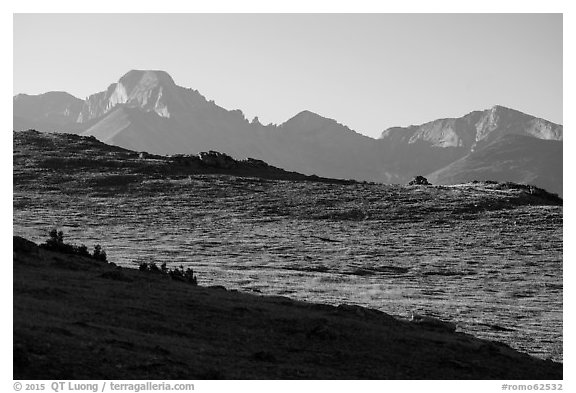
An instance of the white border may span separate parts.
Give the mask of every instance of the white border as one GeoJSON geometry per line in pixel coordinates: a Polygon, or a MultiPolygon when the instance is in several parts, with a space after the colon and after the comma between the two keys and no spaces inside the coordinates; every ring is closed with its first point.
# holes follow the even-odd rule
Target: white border
{"type": "MultiPolygon", "coordinates": [[[[575,22],[573,4],[569,1],[519,1],[485,0],[481,2],[450,1],[442,0],[429,1],[421,0],[383,2],[361,1],[324,1],[298,0],[279,2],[260,0],[216,0],[199,2],[185,1],[136,1],[100,0],[96,2],[83,2],[75,0],[27,1],[3,2],[0,24],[2,31],[0,38],[4,53],[11,53],[10,60],[5,57],[2,66],[3,87],[11,86],[13,82],[13,13],[74,12],[86,13],[175,12],[324,12],[348,13],[369,12],[467,13],[490,12],[564,13],[564,101],[563,124],[568,131],[565,135],[565,152],[570,152],[573,145],[573,95],[574,78],[571,70],[575,70],[574,53],[575,22]]],[[[197,391],[233,391],[268,392],[272,389],[281,392],[291,392],[297,389],[326,389],[337,392],[348,392],[354,389],[365,390],[383,388],[399,391],[490,392],[501,391],[501,381],[371,381],[349,382],[340,381],[248,382],[215,382],[197,381],[197,391]]],[[[1,164],[3,185],[5,190],[2,194],[2,243],[5,257],[2,262],[8,264],[8,253],[11,248],[12,224],[12,153],[11,118],[11,93],[2,95],[2,109],[3,119],[1,164]]],[[[2,279],[2,310],[4,317],[2,327],[2,355],[1,380],[6,392],[12,391],[11,347],[12,343],[12,269],[6,265],[2,279]]],[[[574,210],[572,202],[574,191],[569,175],[574,167],[572,154],[564,154],[564,188],[565,210],[564,235],[565,242],[564,259],[564,281],[569,284],[574,280],[572,263],[574,252],[572,242],[574,210]]],[[[574,319],[571,314],[574,292],[571,285],[565,285],[564,297],[564,332],[564,364],[573,364],[574,344],[574,319]]],[[[572,377],[568,370],[565,366],[564,391],[570,391],[572,377]]],[[[525,384],[530,381],[518,381],[525,384]]]]}

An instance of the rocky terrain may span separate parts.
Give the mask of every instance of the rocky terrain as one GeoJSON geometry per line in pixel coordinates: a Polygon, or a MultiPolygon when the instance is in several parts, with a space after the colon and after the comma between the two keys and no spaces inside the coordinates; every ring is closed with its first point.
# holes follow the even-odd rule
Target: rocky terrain
{"type": "Polygon", "coordinates": [[[15,236],[13,247],[14,297],[14,379],[356,379],[562,379],[562,364],[534,358],[518,352],[503,344],[478,339],[466,334],[453,331],[453,327],[430,318],[416,318],[411,322],[372,309],[342,304],[337,307],[296,301],[282,296],[269,297],[227,290],[223,287],[203,287],[172,280],[164,275],[124,268],[90,258],[59,253],[38,248],[36,244],[15,236]]]}
{"type": "Polygon", "coordinates": [[[279,125],[262,125],[257,118],[249,121],[240,110],[227,110],[204,97],[199,91],[179,86],[165,71],[131,70],[102,91],[81,100],[62,92],[51,92],[37,96],[19,95],[14,97],[14,130],[60,131],[94,136],[103,142],[137,151],[146,151],[157,154],[195,154],[200,151],[219,151],[238,159],[252,157],[289,171],[332,178],[339,178],[404,184],[414,176],[431,174],[490,146],[491,151],[503,156],[507,166],[487,160],[480,163],[486,171],[475,171],[473,167],[459,164],[457,172],[438,177],[438,183],[447,184],[497,178],[520,183],[528,179],[535,185],[562,194],[562,166],[557,159],[549,160],[533,153],[533,144],[545,150],[551,140],[562,146],[563,126],[497,105],[489,109],[471,112],[459,118],[439,119],[421,125],[387,128],[377,140],[360,134],[337,121],[306,110],[301,112],[279,125]],[[512,155],[508,145],[496,143],[503,137],[511,135],[529,137],[530,143],[518,143],[512,155]],[[552,171],[554,181],[544,181],[552,171]]]}
{"type": "Polygon", "coordinates": [[[406,317],[413,312],[453,322],[459,331],[487,339],[501,341],[519,350],[541,358],[562,361],[562,221],[562,199],[541,189],[507,182],[474,182],[450,186],[425,185],[424,180],[408,186],[324,179],[287,172],[255,160],[236,161],[218,153],[169,157],[131,151],[77,135],[14,132],[14,233],[40,243],[52,228],[62,229],[73,244],[102,244],[111,259],[120,266],[135,267],[142,262],[166,263],[170,267],[193,267],[202,285],[223,285],[229,288],[332,305],[355,304],[406,317]]]}

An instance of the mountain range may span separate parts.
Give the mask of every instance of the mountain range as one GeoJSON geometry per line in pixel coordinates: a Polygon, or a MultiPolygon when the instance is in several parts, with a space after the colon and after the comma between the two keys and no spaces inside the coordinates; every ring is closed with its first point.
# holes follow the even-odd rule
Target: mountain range
{"type": "Polygon", "coordinates": [[[19,94],[13,97],[13,127],[15,131],[34,129],[41,131],[64,132],[93,136],[103,142],[134,150],[160,154],[188,154],[210,150],[220,151],[239,159],[249,157],[263,160],[275,166],[309,175],[315,174],[324,177],[398,183],[404,183],[416,175],[425,175],[435,184],[446,184],[477,180],[491,180],[525,182],[562,194],[562,152],[563,126],[502,106],[469,113],[459,118],[439,119],[424,124],[386,129],[378,139],[368,138],[333,120],[308,111],[301,112],[280,125],[262,125],[256,117],[250,122],[240,110],[227,110],[207,99],[196,90],[178,86],[169,74],[163,71],[131,70],[104,90],[82,100],[64,92],[50,92],[38,95],[19,94]]]}

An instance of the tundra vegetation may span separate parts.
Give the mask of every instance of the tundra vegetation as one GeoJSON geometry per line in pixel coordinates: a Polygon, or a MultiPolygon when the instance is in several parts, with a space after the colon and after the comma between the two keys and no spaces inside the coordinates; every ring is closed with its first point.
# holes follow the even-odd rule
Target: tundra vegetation
{"type": "MultiPolygon", "coordinates": [[[[201,287],[169,279],[168,267],[183,266],[173,277],[183,276],[187,267],[202,270],[201,285],[221,285],[231,289],[336,305],[348,302],[396,315],[418,314],[457,323],[458,331],[501,342],[540,358],[562,361],[562,198],[531,186],[481,180],[457,185],[392,185],[328,179],[291,173],[249,160],[230,160],[216,153],[175,157],[141,154],[76,135],[29,132],[14,133],[14,232],[39,243],[45,240],[37,235],[50,223],[59,222],[68,236],[86,243],[102,238],[109,258],[120,266],[133,267],[135,261],[155,262],[154,272],[126,269],[90,276],[129,283],[140,297],[150,289],[141,283],[156,282],[193,289],[201,287]]],[[[184,305],[173,314],[189,312],[184,305]]],[[[128,303],[133,296],[124,292],[128,303]]]]}

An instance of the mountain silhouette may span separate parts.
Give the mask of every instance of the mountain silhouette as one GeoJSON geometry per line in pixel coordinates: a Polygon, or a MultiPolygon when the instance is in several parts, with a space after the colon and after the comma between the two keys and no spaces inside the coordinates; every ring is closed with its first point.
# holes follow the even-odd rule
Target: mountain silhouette
{"type": "MultiPolygon", "coordinates": [[[[440,182],[472,177],[479,172],[470,169],[481,151],[489,147],[490,157],[500,148],[503,155],[509,154],[510,168],[529,168],[530,176],[519,170],[503,170],[501,165],[495,163],[492,169],[483,172],[486,176],[492,172],[495,179],[519,182],[533,178],[534,184],[558,193],[562,191],[561,171],[556,162],[550,163],[537,154],[542,141],[556,141],[555,146],[562,146],[563,126],[518,111],[500,106],[481,111],[475,111],[459,118],[441,119],[409,127],[395,127],[384,130],[378,140],[364,136],[333,120],[305,110],[280,125],[262,125],[257,118],[250,122],[240,110],[227,110],[217,105],[195,90],[178,86],[167,72],[155,70],[131,70],[102,91],[81,100],[63,92],[51,92],[35,96],[21,94],[14,97],[14,130],[36,129],[42,131],[68,132],[93,136],[103,142],[134,150],[162,154],[192,154],[200,151],[217,150],[239,159],[253,157],[287,170],[324,177],[402,183],[417,175],[431,175],[440,182]],[[502,139],[508,135],[522,136],[529,139],[502,139]],[[509,143],[518,143],[512,152],[509,143]],[[459,161],[469,157],[466,165],[459,161]],[[453,164],[452,169],[441,170],[453,164]]],[[[481,167],[487,168],[492,164],[486,159],[481,167]]]]}

